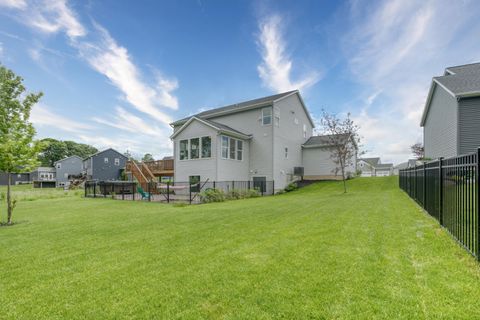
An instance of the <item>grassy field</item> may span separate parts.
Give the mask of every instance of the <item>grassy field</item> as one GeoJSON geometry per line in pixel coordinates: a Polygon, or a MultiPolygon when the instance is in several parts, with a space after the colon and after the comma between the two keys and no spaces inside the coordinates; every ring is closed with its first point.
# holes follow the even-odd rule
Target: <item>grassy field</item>
{"type": "Polygon", "coordinates": [[[137,318],[196,319],[200,318],[257,319],[283,318],[288,319],[326,318],[331,319],[424,319],[480,318],[480,266],[430,218],[398,188],[396,178],[360,178],[349,182],[349,194],[341,194],[341,184],[337,182],[324,182],[285,195],[204,205],[180,207],[155,203],[120,201],[105,199],[84,199],[76,192],[52,191],[48,199],[35,198],[30,190],[19,190],[26,201],[20,201],[15,214],[16,226],[0,228],[0,318],[25,319],[102,319],[137,318]]]}

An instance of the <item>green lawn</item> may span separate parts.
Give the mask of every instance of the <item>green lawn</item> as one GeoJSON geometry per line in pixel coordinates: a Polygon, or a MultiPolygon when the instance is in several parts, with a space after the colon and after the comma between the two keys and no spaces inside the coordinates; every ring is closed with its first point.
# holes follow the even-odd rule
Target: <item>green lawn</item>
{"type": "MultiPolygon", "coordinates": [[[[65,194],[60,190],[48,199],[24,198],[31,201],[20,201],[15,216],[16,226],[0,228],[0,318],[35,319],[203,318],[264,319],[276,318],[295,319],[357,319],[480,318],[480,267],[474,259],[397,187],[397,178],[360,178],[348,182],[350,190],[348,194],[341,194],[342,185],[337,182],[324,182],[285,195],[204,205],[178,207],[154,203],[81,198],[78,192],[65,194]]],[[[0,214],[5,217],[3,206],[0,214]]]]}

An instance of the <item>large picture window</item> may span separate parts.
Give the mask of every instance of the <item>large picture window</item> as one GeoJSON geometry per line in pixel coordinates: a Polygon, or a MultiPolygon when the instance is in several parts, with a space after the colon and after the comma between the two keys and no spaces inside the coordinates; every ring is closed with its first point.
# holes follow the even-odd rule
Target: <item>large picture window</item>
{"type": "Polygon", "coordinates": [[[201,157],[204,158],[210,158],[211,156],[211,137],[207,136],[201,138],[201,157]]]}
{"type": "Polygon", "coordinates": [[[180,160],[187,160],[188,158],[188,140],[181,140],[179,143],[179,147],[180,151],[179,156],[180,160]]]}
{"type": "Polygon", "coordinates": [[[212,145],[210,136],[205,136],[205,137],[180,140],[179,145],[179,159],[182,160],[206,158],[210,158],[212,154],[212,145]]]}
{"type": "Polygon", "coordinates": [[[190,139],[190,159],[197,159],[199,158],[200,146],[200,139],[198,138],[192,138],[194,139],[190,139]]]}
{"type": "Polygon", "coordinates": [[[271,125],[272,123],[272,108],[266,108],[262,109],[262,125],[271,125]]]}

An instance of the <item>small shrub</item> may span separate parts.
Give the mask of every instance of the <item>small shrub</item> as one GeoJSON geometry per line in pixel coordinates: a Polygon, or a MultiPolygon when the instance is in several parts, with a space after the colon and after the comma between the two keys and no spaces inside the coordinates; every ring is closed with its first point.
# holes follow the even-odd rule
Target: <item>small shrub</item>
{"type": "Polygon", "coordinates": [[[254,189],[249,189],[245,191],[245,198],[253,198],[260,197],[260,192],[258,190],[254,189]]]}
{"type": "Polygon", "coordinates": [[[206,190],[200,193],[200,198],[203,203],[221,202],[225,201],[225,194],[222,190],[216,189],[206,189],[206,190]]]}
{"type": "Polygon", "coordinates": [[[276,194],[279,195],[286,193],[285,190],[282,189],[278,191],[277,190],[276,194]]]}
{"type": "Polygon", "coordinates": [[[297,190],[298,188],[297,184],[295,182],[291,182],[293,183],[288,184],[284,189],[285,192],[289,192],[297,190]]]}

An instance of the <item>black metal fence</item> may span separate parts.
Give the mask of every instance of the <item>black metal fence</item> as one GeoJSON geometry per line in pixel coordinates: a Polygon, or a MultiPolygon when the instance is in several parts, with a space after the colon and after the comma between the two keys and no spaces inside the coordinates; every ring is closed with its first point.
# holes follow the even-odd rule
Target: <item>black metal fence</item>
{"type": "Polygon", "coordinates": [[[480,229],[479,194],[479,174],[480,170],[479,166],[480,150],[476,153],[445,159],[441,158],[415,167],[399,170],[399,184],[402,189],[442,225],[455,239],[459,241],[466,250],[480,260],[480,240],[479,233],[480,229]]]}
{"type": "Polygon", "coordinates": [[[274,195],[274,181],[207,181],[194,183],[186,182],[168,182],[170,183],[156,182],[140,183],[129,181],[85,181],[85,197],[102,198],[109,198],[121,200],[131,200],[133,201],[140,200],[171,203],[169,202],[182,202],[192,204],[201,203],[201,193],[209,189],[221,190],[227,195],[233,192],[252,190],[256,190],[259,196],[274,195]]]}

